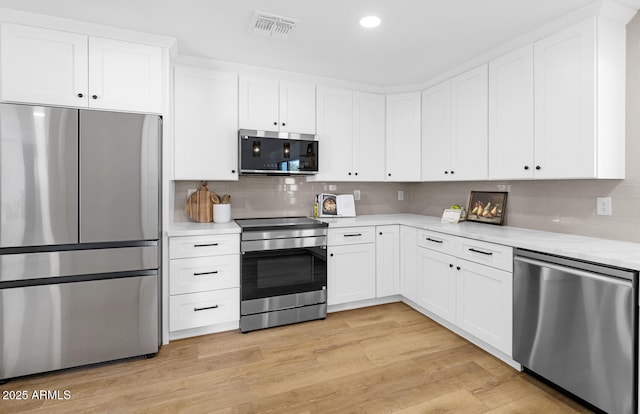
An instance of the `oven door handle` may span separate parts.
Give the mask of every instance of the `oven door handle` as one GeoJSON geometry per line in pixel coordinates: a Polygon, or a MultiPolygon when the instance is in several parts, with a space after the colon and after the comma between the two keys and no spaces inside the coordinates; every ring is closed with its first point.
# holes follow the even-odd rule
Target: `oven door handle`
{"type": "Polygon", "coordinates": [[[254,240],[244,241],[241,242],[241,251],[244,255],[245,252],[266,251],[274,250],[297,249],[318,247],[326,249],[326,236],[321,236],[319,237],[284,238],[280,239],[254,240]]]}

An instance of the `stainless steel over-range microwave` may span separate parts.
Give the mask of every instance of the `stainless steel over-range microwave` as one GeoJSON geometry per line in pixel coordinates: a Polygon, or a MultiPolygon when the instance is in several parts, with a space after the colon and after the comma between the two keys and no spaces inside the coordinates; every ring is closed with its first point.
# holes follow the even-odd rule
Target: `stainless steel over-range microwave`
{"type": "Polygon", "coordinates": [[[239,129],[239,162],[240,174],[246,175],[251,174],[284,175],[310,175],[318,173],[318,142],[313,134],[300,134],[239,129]]]}

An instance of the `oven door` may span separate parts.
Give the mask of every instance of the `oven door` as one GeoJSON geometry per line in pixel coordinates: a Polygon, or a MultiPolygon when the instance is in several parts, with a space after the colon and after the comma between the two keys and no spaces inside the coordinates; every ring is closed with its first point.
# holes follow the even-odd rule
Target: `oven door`
{"type": "Polygon", "coordinates": [[[243,252],[242,257],[241,282],[241,296],[243,301],[295,294],[322,290],[326,289],[327,281],[326,246],[321,246],[306,247],[274,250],[252,251],[243,252]]]}

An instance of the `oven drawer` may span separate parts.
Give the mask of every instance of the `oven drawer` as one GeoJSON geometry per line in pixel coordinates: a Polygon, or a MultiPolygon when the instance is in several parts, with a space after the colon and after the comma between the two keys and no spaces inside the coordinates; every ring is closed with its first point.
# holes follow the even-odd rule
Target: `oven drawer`
{"type": "Polygon", "coordinates": [[[225,234],[223,235],[197,236],[181,237],[171,237],[169,240],[169,251],[170,259],[196,257],[201,257],[217,255],[234,254],[239,253],[240,241],[240,234],[225,234]]]}
{"type": "Polygon", "coordinates": [[[458,256],[464,259],[510,272],[513,270],[513,247],[464,238],[459,238],[458,245],[459,249],[458,256]]]}
{"type": "Polygon", "coordinates": [[[172,295],[238,287],[240,282],[240,259],[238,254],[224,255],[198,258],[174,259],[170,261],[170,294],[172,295]]]}
{"type": "Polygon", "coordinates": [[[447,254],[454,255],[456,254],[456,245],[458,242],[458,237],[436,232],[425,230],[418,230],[418,246],[433,250],[447,254]]]}
{"type": "Polygon", "coordinates": [[[375,227],[371,226],[368,227],[353,227],[329,229],[327,238],[329,246],[335,246],[368,243],[375,243],[375,227]]]}
{"type": "Polygon", "coordinates": [[[176,331],[230,322],[239,321],[240,317],[240,299],[239,288],[231,288],[204,292],[170,296],[170,331],[176,331]]]}

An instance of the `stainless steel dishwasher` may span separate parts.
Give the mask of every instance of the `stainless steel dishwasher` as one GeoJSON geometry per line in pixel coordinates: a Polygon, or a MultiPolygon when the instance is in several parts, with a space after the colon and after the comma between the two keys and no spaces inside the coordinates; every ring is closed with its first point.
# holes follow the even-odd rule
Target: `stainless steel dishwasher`
{"type": "Polygon", "coordinates": [[[526,368],[566,390],[596,407],[609,413],[637,413],[637,294],[638,272],[605,266],[524,250],[517,249],[514,259],[513,358],[526,368]]]}

